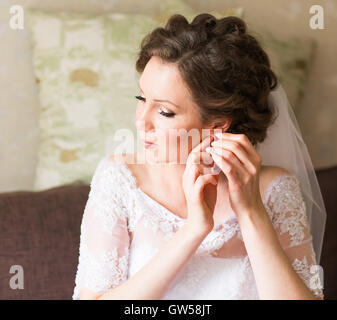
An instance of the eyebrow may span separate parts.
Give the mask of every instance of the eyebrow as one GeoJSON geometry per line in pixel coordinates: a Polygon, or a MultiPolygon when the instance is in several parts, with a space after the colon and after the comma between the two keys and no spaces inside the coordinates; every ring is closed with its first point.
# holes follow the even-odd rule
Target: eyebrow
{"type": "MultiPolygon", "coordinates": [[[[153,101],[160,102],[167,102],[175,106],[179,109],[181,109],[181,107],[172,102],[168,100],[153,99],[153,101]]],[[[141,87],[140,86],[139,82],[138,81],[138,85],[141,91],[143,91],[141,87]]]]}

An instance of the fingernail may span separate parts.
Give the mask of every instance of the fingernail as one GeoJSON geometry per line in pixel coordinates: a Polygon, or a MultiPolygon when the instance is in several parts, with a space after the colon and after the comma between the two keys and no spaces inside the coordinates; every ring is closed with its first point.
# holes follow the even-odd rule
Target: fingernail
{"type": "Polygon", "coordinates": [[[222,134],[223,133],[221,133],[217,132],[219,133],[215,133],[215,135],[217,138],[221,138],[222,134]]]}
{"type": "Polygon", "coordinates": [[[211,149],[212,148],[208,147],[204,150],[209,153],[210,153],[211,149]]]}

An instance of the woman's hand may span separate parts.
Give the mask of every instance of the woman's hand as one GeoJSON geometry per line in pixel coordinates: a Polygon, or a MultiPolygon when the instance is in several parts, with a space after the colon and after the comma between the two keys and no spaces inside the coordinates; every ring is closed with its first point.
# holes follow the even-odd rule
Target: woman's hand
{"type": "Polygon", "coordinates": [[[214,137],[208,136],[202,142],[192,149],[188,156],[186,163],[186,167],[183,176],[183,187],[187,204],[188,212],[187,223],[193,227],[191,228],[205,234],[209,233],[213,229],[214,225],[213,213],[216,202],[216,192],[218,179],[218,175],[213,175],[209,173],[214,163],[211,156],[206,152],[204,151],[210,144],[214,137]]]}
{"type": "Polygon", "coordinates": [[[238,221],[243,216],[249,215],[250,212],[259,212],[263,207],[264,209],[259,187],[259,173],[262,161],[261,157],[257,152],[245,134],[241,134],[223,133],[215,136],[220,140],[211,142],[211,147],[206,149],[206,152],[210,152],[215,162],[227,178],[227,182],[230,202],[232,208],[238,217],[238,221]]]}

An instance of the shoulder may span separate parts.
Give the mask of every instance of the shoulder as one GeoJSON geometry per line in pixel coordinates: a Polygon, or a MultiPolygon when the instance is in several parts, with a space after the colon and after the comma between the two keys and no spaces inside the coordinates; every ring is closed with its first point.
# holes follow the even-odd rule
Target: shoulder
{"type": "Polygon", "coordinates": [[[91,184],[92,186],[97,184],[109,186],[109,190],[113,186],[117,185],[120,181],[123,175],[122,161],[118,161],[118,157],[114,155],[105,155],[99,160],[96,166],[92,180],[91,184]]]}
{"type": "Polygon", "coordinates": [[[260,183],[260,188],[261,194],[264,198],[266,197],[269,190],[271,188],[275,185],[282,183],[284,181],[289,181],[296,182],[296,179],[294,175],[287,170],[281,167],[277,166],[261,166],[259,179],[260,183]]]}
{"type": "Polygon", "coordinates": [[[260,183],[264,184],[265,191],[264,198],[264,203],[268,213],[275,228],[282,224],[285,229],[292,228],[289,231],[293,238],[298,236],[295,234],[303,228],[307,226],[306,213],[306,206],[304,200],[300,182],[296,175],[283,168],[275,166],[265,166],[260,173],[262,178],[260,183]]]}
{"type": "Polygon", "coordinates": [[[277,166],[271,166],[267,165],[269,166],[261,166],[260,173],[260,179],[263,181],[267,184],[271,182],[276,178],[283,175],[292,175],[289,171],[281,167],[277,166]]]}
{"type": "Polygon", "coordinates": [[[107,160],[110,162],[124,162],[124,158],[122,154],[111,154],[107,156],[107,160]]]}
{"type": "Polygon", "coordinates": [[[103,156],[99,161],[97,167],[97,169],[102,168],[100,169],[110,168],[108,169],[114,168],[118,169],[124,167],[126,164],[133,163],[132,156],[134,154],[110,154],[103,156]]]}
{"type": "Polygon", "coordinates": [[[138,167],[137,160],[138,162],[137,153],[132,154],[112,154],[108,155],[103,158],[105,165],[108,169],[108,173],[110,173],[110,179],[115,185],[119,184],[119,186],[127,186],[132,188],[136,188],[137,186],[136,180],[134,175],[134,171],[133,167],[138,167]]]}
{"type": "Polygon", "coordinates": [[[124,164],[124,165],[128,164],[132,164],[137,163],[137,157],[138,157],[137,153],[133,153],[135,154],[111,154],[107,156],[106,157],[106,158],[109,163],[120,164],[124,164]]]}

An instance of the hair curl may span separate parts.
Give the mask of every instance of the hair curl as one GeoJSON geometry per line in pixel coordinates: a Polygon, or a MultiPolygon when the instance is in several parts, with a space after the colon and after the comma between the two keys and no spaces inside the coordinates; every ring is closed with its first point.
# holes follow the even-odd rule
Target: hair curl
{"type": "Polygon", "coordinates": [[[268,106],[268,93],[277,86],[277,77],[271,69],[269,58],[256,39],[246,32],[246,24],[242,19],[232,16],[217,19],[211,14],[204,13],[196,16],[190,24],[182,14],[175,14],[171,16],[164,27],[157,27],[149,33],[142,39],[136,63],[136,71],[141,74],[152,56],[160,57],[163,62],[174,63],[177,67],[183,79],[188,86],[193,100],[199,108],[202,125],[223,124],[225,120],[230,120],[230,126],[228,132],[245,134],[254,146],[265,139],[268,126],[272,124],[274,111],[268,106]]]}

